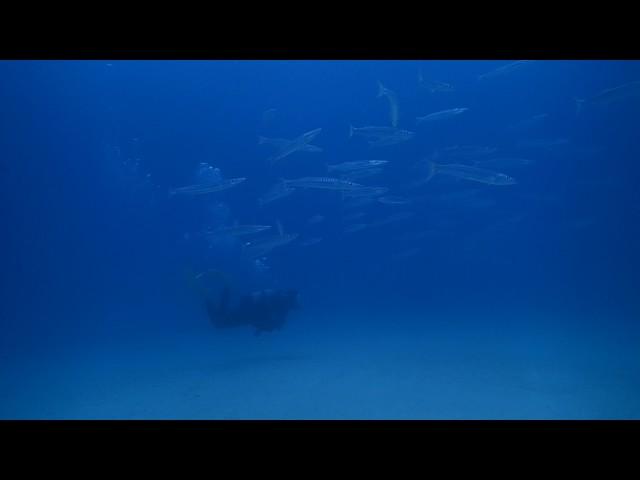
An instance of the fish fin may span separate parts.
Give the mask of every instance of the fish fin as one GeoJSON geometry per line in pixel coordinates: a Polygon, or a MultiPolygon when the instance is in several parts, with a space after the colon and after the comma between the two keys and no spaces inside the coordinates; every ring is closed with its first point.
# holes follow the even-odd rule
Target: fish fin
{"type": "Polygon", "coordinates": [[[584,107],[585,101],[584,99],[573,98],[576,104],[576,116],[580,115],[580,114],[584,107]]]}
{"type": "Polygon", "coordinates": [[[379,81],[378,82],[378,93],[376,98],[382,97],[386,93],[386,89],[383,84],[379,81]]]}

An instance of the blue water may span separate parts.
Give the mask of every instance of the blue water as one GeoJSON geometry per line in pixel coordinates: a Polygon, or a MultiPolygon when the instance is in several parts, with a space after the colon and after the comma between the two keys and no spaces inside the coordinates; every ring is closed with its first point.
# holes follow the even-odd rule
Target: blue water
{"type": "Polygon", "coordinates": [[[480,76],[511,63],[504,61],[0,61],[0,189],[2,269],[0,344],[0,419],[597,419],[640,418],[639,306],[640,228],[640,99],[637,95],[600,105],[587,102],[578,114],[575,99],[591,99],[605,90],[640,80],[640,61],[535,61],[501,75],[480,76]],[[204,288],[220,289],[223,277],[237,296],[264,289],[298,289],[300,306],[279,330],[257,334],[250,326],[222,329],[212,326],[204,307],[204,288]],[[394,206],[376,200],[357,207],[340,191],[299,188],[287,196],[262,206],[257,201],[282,179],[337,176],[326,165],[373,159],[387,160],[380,173],[353,182],[385,188],[410,203],[394,206]],[[427,161],[463,165],[504,157],[526,159],[528,164],[489,169],[514,177],[514,184],[494,185],[439,173],[424,183],[427,161]],[[395,93],[399,112],[398,128],[415,132],[413,139],[377,148],[360,135],[349,136],[350,126],[391,126],[389,101],[378,95],[378,81],[395,93]],[[310,142],[322,151],[297,151],[270,165],[277,148],[257,141],[259,136],[292,140],[318,127],[323,130],[310,142]],[[247,179],[229,190],[194,196],[168,193],[173,188],[240,177],[247,179]],[[296,239],[253,259],[242,244],[278,234],[278,224],[296,239]],[[271,225],[270,230],[247,237],[219,236],[209,241],[202,232],[236,224],[271,225]],[[417,125],[416,117],[453,108],[469,109],[450,118],[417,125]],[[491,147],[492,153],[455,156],[450,146],[491,147]],[[450,91],[430,91],[428,81],[450,84],[450,91]],[[412,215],[386,224],[382,221],[400,212],[412,215]]]}

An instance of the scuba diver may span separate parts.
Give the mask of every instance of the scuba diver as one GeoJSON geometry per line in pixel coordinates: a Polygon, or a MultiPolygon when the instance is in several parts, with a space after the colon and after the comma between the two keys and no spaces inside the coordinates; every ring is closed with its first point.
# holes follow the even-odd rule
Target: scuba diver
{"type": "Polygon", "coordinates": [[[288,313],[293,309],[298,307],[298,293],[294,290],[280,290],[268,289],[252,292],[251,294],[242,296],[234,306],[230,305],[230,288],[226,285],[221,292],[219,303],[216,303],[209,298],[206,299],[206,305],[207,313],[213,325],[219,328],[223,328],[248,325],[254,327],[257,336],[264,331],[271,331],[282,328],[286,321],[288,313]]]}
{"type": "Polygon", "coordinates": [[[210,270],[207,272],[194,277],[199,280],[206,276],[222,277],[223,281],[223,287],[218,300],[216,302],[208,289],[200,289],[204,295],[206,311],[210,321],[216,328],[227,328],[245,326],[251,326],[255,328],[255,335],[281,329],[286,322],[287,317],[291,310],[299,307],[297,290],[291,289],[268,289],[258,290],[240,297],[237,302],[232,302],[230,287],[225,275],[221,272],[216,270],[210,270]]]}

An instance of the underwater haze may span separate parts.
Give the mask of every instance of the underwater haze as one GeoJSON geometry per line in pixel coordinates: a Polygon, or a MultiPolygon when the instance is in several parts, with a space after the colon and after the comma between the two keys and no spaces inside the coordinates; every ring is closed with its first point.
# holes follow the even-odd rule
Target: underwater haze
{"type": "Polygon", "coordinates": [[[480,61],[122,61],[0,61],[0,188],[3,231],[0,323],[0,419],[640,419],[639,291],[640,249],[640,61],[521,61],[480,61]]]}

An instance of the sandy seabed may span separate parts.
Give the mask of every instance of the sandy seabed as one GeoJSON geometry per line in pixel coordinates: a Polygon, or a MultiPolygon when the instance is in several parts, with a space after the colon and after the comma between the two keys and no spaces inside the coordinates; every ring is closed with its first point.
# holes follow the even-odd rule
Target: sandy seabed
{"type": "Polygon", "coordinates": [[[322,322],[322,318],[309,319],[304,323],[293,323],[281,331],[255,337],[249,330],[219,331],[205,325],[178,333],[136,334],[98,339],[92,342],[5,359],[0,375],[0,418],[7,419],[640,419],[640,357],[637,353],[638,336],[632,333],[590,330],[581,334],[547,328],[531,329],[493,329],[425,324],[418,320],[401,329],[377,322],[364,329],[365,322],[322,322]]]}

